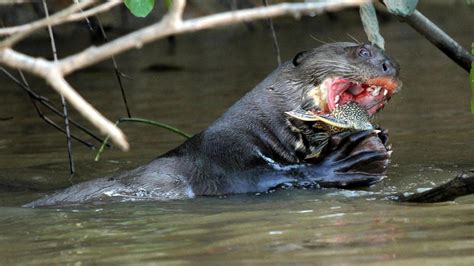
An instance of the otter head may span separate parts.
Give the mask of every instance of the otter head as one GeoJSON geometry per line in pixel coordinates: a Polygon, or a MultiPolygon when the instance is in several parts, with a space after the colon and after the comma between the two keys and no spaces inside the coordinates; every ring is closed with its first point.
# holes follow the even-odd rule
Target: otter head
{"type": "Polygon", "coordinates": [[[328,113],[332,111],[338,106],[351,101],[356,103],[365,108],[371,116],[381,109],[386,103],[401,87],[401,83],[399,79],[399,65],[378,48],[369,44],[343,43],[326,44],[312,50],[298,53],[292,61],[292,72],[303,87],[303,102],[309,99],[312,105],[319,113],[328,113]]]}

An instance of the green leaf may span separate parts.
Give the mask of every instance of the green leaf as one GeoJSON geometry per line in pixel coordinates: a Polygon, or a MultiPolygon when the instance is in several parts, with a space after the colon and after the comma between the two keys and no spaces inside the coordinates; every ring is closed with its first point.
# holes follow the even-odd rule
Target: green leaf
{"type": "Polygon", "coordinates": [[[418,3],[418,0],[385,0],[382,2],[384,2],[389,12],[396,15],[404,17],[411,15],[415,10],[418,3]]]}
{"type": "Polygon", "coordinates": [[[169,10],[172,4],[173,0],[165,0],[164,2],[167,9],[169,10]]]}
{"type": "Polygon", "coordinates": [[[154,6],[155,2],[155,0],[124,0],[124,3],[126,6],[134,16],[139,17],[146,17],[152,10],[154,6]]]}
{"type": "Polygon", "coordinates": [[[381,35],[379,31],[379,26],[377,18],[375,9],[372,3],[368,2],[369,3],[364,3],[360,5],[360,15],[364,29],[369,40],[373,44],[384,50],[384,39],[381,35]]]}

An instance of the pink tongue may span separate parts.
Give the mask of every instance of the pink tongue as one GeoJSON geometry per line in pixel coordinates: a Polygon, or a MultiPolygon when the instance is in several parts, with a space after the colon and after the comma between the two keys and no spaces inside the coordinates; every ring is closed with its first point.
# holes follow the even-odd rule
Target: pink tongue
{"type": "Polygon", "coordinates": [[[338,95],[339,95],[347,89],[351,84],[352,83],[347,81],[347,80],[342,79],[337,81],[332,84],[328,94],[328,106],[330,111],[331,111],[335,108],[335,104],[334,100],[337,94],[338,95]]]}
{"type": "Polygon", "coordinates": [[[380,108],[384,105],[383,96],[381,92],[378,96],[372,97],[374,96],[359,97],[357,100],[357,102],[362,106],[364,106],[369,109],[368,110],[369,114],[373,114],[380,108]]]}
{"type": "Polygon", "coordinates": [[[349,92],[354,95],[357,95],[363,92],[364,91],[364,87],[363,89],[362,87],[357,85],[353,85],[352,87],[348,89],[349,92]]]}

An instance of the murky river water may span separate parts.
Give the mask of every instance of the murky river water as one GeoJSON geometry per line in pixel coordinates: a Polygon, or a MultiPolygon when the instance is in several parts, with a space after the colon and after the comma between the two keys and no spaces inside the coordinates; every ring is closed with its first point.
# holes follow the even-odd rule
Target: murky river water
{"type": "MultiPolygon", "coordinates": [[[[209,264],[238,263],[377,264],[381,263],[415,265],[473,264],[474,258],[474,196],[468,196],[451,203],[420,205],[401,205],[383,199],[384,193],[428,188],[446,181],[462,170],[474,169],[474,116],[469,113],[470,88],[467,74],[406,25],[393,21],[382,26],[388,50],[402,65],[403,90],[376,119],[390,131],[394,152],[388,179],[365,191],[323,190],[288,190],[259,195],[245,195],[166,202],[147,202],[89,206],[72,209],[27,209],[18,207],[59,187],[94,177],[107,175],[140,165],[181,143],[183,139],[161,129],[135,124],[122,126],[132,145],[132,150],[126,154],[116,150],[107,150],[99,162],[93,162],[94,152],[74,142],[77,175],[69,179],[64,137],[39,120],[25,95],[9,81],[1,77],[0,117],[14,116],[12,120],[0,121],[0,182],[3,188],[0,194],[0,264],[105,263],[168,263],[185,262],[209,264]]],[[[135,79],[124,81],[133,115],[165,122],[192,133],[201,131],[276,66],[270,35],[257,23],[257,30],[253,33],[240,26],[178,37],[177,55],[168,55],[165,41],[118,57],[119,65],[123,71],[135,79]],[[148,67],[159,64],[178,66],[180,70],[161,72],[148,67]]],[[[363,32],[353,13],[340,13],[338,21],[330,21],[327,17],[308,19],[298,22],[291,20],[276,20],[283,59],[288,60],[299,51],[318,45],[308,34],[313,34],[324,40],[348,40],[346,32],[363,40],[363,32]]],[[[80,92],[108,117],[113,119],[126,115],[114,75],[108,62],[72,76],[70,80],[80,92]]],[[[474,38],[472,11],[461,5],[440,8],[448,14],[456,14],[456,18],[446,16],[434,8],[426,10],[427,14],[467,48],[474,38]]],[[[71,43],[69,37],[59,40],[58,49],[63,53],[88,45],[86,36],[71,43]]],[[[36,54],[49,52],[48,39],[34,44],[24,45],[24,49],[36,54]]],[[[42,94],[58,100],[41,81],[30,78],[30,82],[42,94]]]]}

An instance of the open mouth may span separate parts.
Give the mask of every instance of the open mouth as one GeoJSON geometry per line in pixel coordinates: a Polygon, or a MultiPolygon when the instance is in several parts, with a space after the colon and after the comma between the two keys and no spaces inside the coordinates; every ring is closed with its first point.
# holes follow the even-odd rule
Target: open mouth
{"type": "Polygon", "coordinates": [[[340,77],[333,77],[331,78],[327,78],[322,84],[327,90],[327,106],[330,112],[339,105],[342,105],[348,102],[352,101],[357,103],[361,106],[365,107],[369,114],[369,115],[373,115],[384,106],[393,94],[397,92],[400,86],[399,82],[391,77],[379,77],[370,79],[363,82],[355,81],[340,77]]]}

